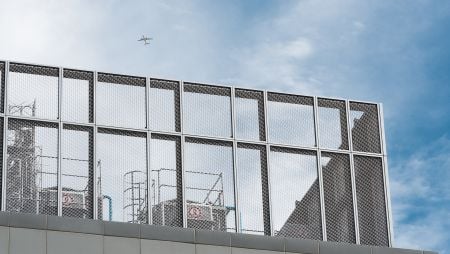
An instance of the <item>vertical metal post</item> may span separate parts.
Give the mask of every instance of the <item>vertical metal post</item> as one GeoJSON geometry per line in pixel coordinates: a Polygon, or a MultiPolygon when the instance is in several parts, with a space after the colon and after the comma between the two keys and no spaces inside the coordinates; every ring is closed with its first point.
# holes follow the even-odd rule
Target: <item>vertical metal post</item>
{"type": "Polygon", "coordinates": [[[356,177],[354,164],[353,151],[352,135],[351,124],[351,118],[350,103],[347,99],[346,102],[346,111],[347,123],[348,139],[350,154],[350,166],[351,174],[352,192],[353,202],[354,214],[355,232],[356,244],[360,244],[359,224],[358,209],[357,201],[356,188],[356,177]]]}
{"type": "Polygon", "coordinates": [[[268,97],[267,92],[265,89],[263,92],[263,101],[264,115],[265,141],[266,157],[267,177],[268,189],[269,211],[269,222],[265,222],[265,223],[269,223],[270,229],[270,235],[273,236],[275,235],[273,223],[273,218],[272,201],[271,197],[272,197],[271,187],[270,174],[270,153],[269,136],[268,115],[268,97]]]}
{"type": "Polygon", "coordinates": [[[94,162],[93,169],[93,195],[92,199],[93,203],[93,219],[99,219],[98,216],[98,203],[99,199],[98,194],[99,193],[98,186],[98,179],[97,172],[98,168],[97,155],[97,133],[98,131],[96,122],[97,114],[96,105],[97,99],[96,90],[97,86],[98,74],[97,72],[94,72],[93,83],[93,120],[94,124],[93,137],[93,143],[90,145],[93,145],[93,164],[94,162]]]}
{"type": "MultiPolygon", "coordinates": [[[[147,198],[146,203],[147,201],[147,220],[148,224],[153,224],[152,217],[151,191],[151,164],[150,166],[151,160],[151,132],[152,131],[147,131],[146,140],[147,158],[146,162],[147,162],[146,168],[147,166],[147,184],[146,188],[147,192],[147,198]]],[[[147,130],[151,129],[150,128],[150,94],[150,78],[147,77],[146,80],[146,126],[147,130]]]]}
{"type": "Polygon", "coordinates": [[[181,154],[182,186],[182,209],[183,227],[186,228],[188,227],[187,222],[187,211],[186,192],[185,167],[184,158],[185,148],[184,150],[185,141],[184,128],[183,124],[184,120],[183,103],[184,91],[184,85],[183,81],[180,81],[180,110],[180,120],[181,142],[180,147],[181,145],[181,154]]]}
{"type": "Polygon", "coordinates": [[[3,142],[2,146],[3,146],[2,153],[3,152],[2,170],[1,174],[2,178],[1,189],[1,203],[0,205],[1,211],[6,211],[6,195],[7,187],[6,189],[7,181],[7,144],[8,116],[8,100],[9,68],[9,62],[5,62],[5,77],[4,104],[4,113],[3,136],[3,142]]]}
{"type": "Polygon", "coordinates": [[[63,69],[59,67],[58,89],[58,140],[57,169],[57,214],[58,216],[62,216],[62,173],[61,162],[62,150],[61,152],[62,144],[62,137],[61,139],[62,133],[62,97],[63,93],[62,89],[63,81],[63,69]]]}
{"type": "Polygon", "coordinates": [[[230,99],[231,103],[231,117],[232,131],[233,143],[232,147],[233,161],[234,184],[235,209],[235,214],[236,232],[241,233],[242,229],[240,218],[239,200],[238,179],[239,181],[238,176],[237,159],[236,157],[237,153],[236,129],[236,122],[235,99],[235,89],[230,87],[231,93],[230,99]]]}
{"type": "Polygon", "coordinates": [[[387,223],[389,247],[393,246],[394,233],[393,228],[393,221],[391,204],[390,187],[388,168],[387,153],[387,148],[385,132],[383,106],[380,102],[378,105],[378,114],[379,124],[380,138],[381,150],[383,157],[382,156],[383,170],[384,189],[385,193],[385,203],[386,207],[387,223]]]}
{"type": "Polygon", "coordinates": [[[317,168],[319,183],[319,189],[320,201],[321,213],[322,231],[323,241],[327,241],[326,221],[325,210],[324,188],[323,183],[323,174],[321,164],[321,155],[320,144],[318,116],[318,99],[315,95],[313,105],[314,123],[317,152],[317,168]]]}

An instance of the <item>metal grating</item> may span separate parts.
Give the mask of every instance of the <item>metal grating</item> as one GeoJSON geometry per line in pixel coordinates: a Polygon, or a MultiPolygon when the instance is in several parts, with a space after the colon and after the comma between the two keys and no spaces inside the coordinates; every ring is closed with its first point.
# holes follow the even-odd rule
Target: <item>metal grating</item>
{"type": "Polygon", "coordinates": [[[86,123],[93,122],[94,114],[94,73],[90,72],[64,69],[63,73],[62,90],[62,120],[70,122],[86,123]]]}
{"type": "Polygon", "coordinates": [[[191,138],[186,138],[184,147],[185,183],[187,223],[188,228],[235,232],[236,228],[235,198],[232,143],[191,138]]]}
{"type": "Polygon", "coordinates": [[[379,126],[378,117],[378,110],[377,105],[373,104],[350,102],[350,122],[351,126],[353,149],[355,151],[378,153],[381,153],[380,138],[379,126]]]}
{"type": "Polygon", "coordinates": [[[180,126],[181,122],[180,101],[180,89],[179,82],[174,81],[151,79],[150,84],[149,98],[150,110],[150,114],[149,125],[151,130],[168,131],[173,131],[180,132],[181,130],[180,126]]]}
{"type": "Polygon", "coordinates": [[[356,239],[354,219],[354,212],[352,190],[351,172],[350,165],[350,159],[348,154],[344,154],[321,152],[321,165],[323,178],[325,206],[327,241],[356,243],[356,239]]]}
{"type": "Polygon", "coordinates": [[[231,116],[231,88],[216,87],[196,84],[188,84],[184,83],[183,108],[183,124],[184,132],[190,134],[206,136],[231,137],[232,133],[231,116]]]}
{"type": "Polygon", "coordinates": [[[18,116],[33,117],[47,119],[58,119],[58,92],[59,68],[54,68],[37,66],[11,63],[10,66],[8,80],[8,103],[7,114],[18,116]]]}
{"type": "Polygon", "coordinates": [[[238,89],[236,89],[235,94],[236,128],[236,139],[254,140],[265,141],[265,127],[264,104],[264,97],[263,92],[238,89]]]}
{"type": "Polygon", "coordinates": [[[4,107],[5,89],[5,64],[4,62],[0,62],[0,113],[4,113],[4,107]]]}
{"type": "Polygon", "coordinates": [[[274,93],[268,93],[268,103],[267,107],[268,113],[268,132],[269,141],[275,143],[280,143],[293,145],[314,147],[316,144],[315,137],[314,114],[313,99],[312,97],[298,96],[274,93]]]}
{"type": "Polygon", "coordinates": [[[98,191],[97,195],[99,202],[99,219],[110,221],[115,221],[135,223],[148,223],[147,186],[147,146],[146,133],[123,131],[99,128],[97,136],[97,158],[96,167],[98,179],[96,182],[98,191]]]}
{"type": "Polygon", "coordinates": [[[85,127],[65,124],[62,130],[61,139],[61,175],[62,197],[62,216],[93,219],[93,200],[94,194],[93,189],[94,169],[93,152],[93,129],[90,127],[85,127]]]}
{"type": "Polygon", "coordinates": [[[183,227],[183,202],[181,156],[181,146],[180,137],[152,134],[150,153],[150,164],[151,168],[150,175],[151,179],[150,186],[151,194],[150,199],[152,210],[152,224],[157,225],[162,225],[176,227],[183,227]]]}
{"type": "Polygon", "coordinates": [[[269,216],[267,171],[266,156],[266,151],[265,146],[262,146],[239,143],[236,153],[237,187],[238,198],[240,214],[240,232],[245,233],[265,235],[270,235],[270,220],[269,216]]]}
{"type": "Polygon", "coordinates": [[[0,117],[0,139],[1,143],[0,148],[0,204],[2,204],[2,199],[3,193],[2,189],[3,185],[3,159],[4,161],[3,155],[4,133],[4,118],[2,117],[0,117]]]}
{"type": "Polygon", "coordinates": [[[134,128],[146,128],[146,79],[137,77],[99,73],[96,91],[96,107],[97,113],[96,117],[97,123],[101,125],[134,128]]]}
{"type": "Polygon", "coordinates": [[[317,166],[317,157],[316,152],[276,147],[271,147],[270,158],[270,181],[272,209],[272,217],[275,237],[276,236],[322,240],[321,211],[320,205],[319,182],[317,166]]]}
{"type": "Polygon", "coordinates": [[[384,180],[382,162],[382,158],[374,157],[354,156],[355,173],[356,181],[356,189],[358,209],[360,240],[360,244],[380,246],[389,246],[386,209],[384,180]]]}
{"type": "Polygon", "coordinates": [[[6,210],[10,212],[31,213],[57,215],[57,189],[58,141],[58,128],[57,124],[23,120],[9,119],[8,127],[7,148],[7,176],[6,191],[7,196],[6,205],[6,210]]]}
{"type": "Polygon", "coordinates": [[[325,99],[320,98],[318,101],[318,128],[320,140],[319,146],[322,148],[348,150],[348,135],[347,124],[346,105],[344,101],[325,99]]]}

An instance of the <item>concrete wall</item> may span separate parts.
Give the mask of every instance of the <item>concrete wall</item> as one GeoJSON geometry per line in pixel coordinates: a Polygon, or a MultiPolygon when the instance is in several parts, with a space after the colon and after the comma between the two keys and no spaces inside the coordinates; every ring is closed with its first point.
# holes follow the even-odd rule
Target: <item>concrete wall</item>
{"type": "Polygon", "coordinates": [[[368,254],[434,254],[434,252],[356,245],[277,237],[271,237],[196,230],[124,223],[105,222],[94,220],[75,219],[62,217],[37,215],[17,214],[12,214],[0,212],[0,254],[137,254],[170,254],[174,253],[185,254],[276,254],[290,253],[327,254],[351,254],[355,253],[368,254]]]}

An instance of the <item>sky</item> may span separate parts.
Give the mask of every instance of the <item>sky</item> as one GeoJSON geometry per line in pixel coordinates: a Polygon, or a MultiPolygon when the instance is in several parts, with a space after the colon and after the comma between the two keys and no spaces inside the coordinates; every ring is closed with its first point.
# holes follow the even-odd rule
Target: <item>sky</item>
{"type": "Polygon", "coordinates": [[[395,238],[394,245],[398,247],[428,249],[450,254],[450,185],[446,184],[450,176],[450,79],[450,1],[402,0],[344,0],[228,1],[140,0],[134,1],[104,0],[72,0],[62,1],[0,0],[0,59],[71,67],[117,73],[122,73],[280,91],[311,95],[338,97],[379,102],[383,103],[386,129],[395,238]],[[150,45],[144,46],[135,41],[144,34],[154,38],[150,45]]]}

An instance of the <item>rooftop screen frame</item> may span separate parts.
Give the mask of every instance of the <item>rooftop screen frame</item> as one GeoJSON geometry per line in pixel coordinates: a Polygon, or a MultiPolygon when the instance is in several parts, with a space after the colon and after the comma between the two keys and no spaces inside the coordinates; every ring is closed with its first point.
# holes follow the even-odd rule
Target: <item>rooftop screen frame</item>
{"type": "MultiPolygon", "coordinates": [[[[96,136],[99,129],[124,132],[136,132],[146,136],[148,145],[147,152],[147,161],[151,153],[149,144],[152,134],[176,137],[181,139],[181,150],[184,151],[185,138],[192,139],[230,143],[233,148],[233,160],[236,160],[236,148],[240,145],[248,145],[265,146],[267,162],[269,161],[271,148],[314,152],[317,156],[319,172],[321,204],[321,211],[323,235],[323,240],[326,240],[326,234],[325,207],[323,193],[323,178],[320,168],[320,158],[321,152],[350,154],[353,187],[355,184],[353,155],[382,158],[384,179],[384,189],[386,200],[386,213],[387,217],[389,245],[392,246],[393,228],[390,193],[383,111],[383,104],[369,101],[354,100],[332,97],[311,96],[266,90],[215,84],[206,84],[202,82],[196,82],[177,80],[173,80],[155,77],[144,77],[137,75],[127,75],[73,68],[25,63],[21,62],[0,60],[0,67],[4,66],[0,77],[2,95],[1,106],[4,110],[0,114],[0,119],[3,123],[3,152],[1,185],[2,189],[1,204],[1,211],[5,211],[6,205],[6,192],[5,188],[7,160],[6,161],[7,149],[6,139],[8,128],[8,119],[14,119],[35,122],[53,123],[58,125],[58,182],[61,183],[61,133],[64,125],[92,128],[94,135],[94,161],[96,161],[96,136]],[[15,64],[33,67],[41,67],[53,69],[58,68],[58,119],[46,119],[34,117],[12,115],[7,112],[8,106],[8,94],[9,84],[8,80],[9,68],[11,64],[15,64]],[[99,75],[112,75],[120,77],[127,77],[145,80],[146,118],[146,128],[131,128],[97,124],[96,97],[96,87],[99,75]],[[194,135],[184,132],[183,123],[183,95],[185,91],[185,84],[203,86],[213,88],[222,88],[230,91],[231,119],[231,137],[223,137],[203,135],[194,135]],[[315,136],[316,144],[308,147],[289,144],[275,143],[268,141],[269,131],[267,109],[269,93],[290,97],[298,97],[309,98],[313,100],[315,136]],[[64,75],[64,70],[93,73],[94,77],[92,110],[92,121],[85,123],[63,121],[61,116],[62,102],[62,82],[64,75]],[[178,105],[178,125],[175,131],[163,131],[150,129],[149,90],[151,80],[173,82],[178,83],[179,100],[176,104],[178,105]],[[319,147],[318,118],[318,99],[334,100],[345,102],[347,119],[348,150],[328,149],[319,147]],[[236,90],[263,93],[264,121],[264,139],[256,140],[236,139],[236,112],[235,106],[236,90]],[[377,107],[379,132],[381,148],[381,153],[353,151],[350,121],[350,103],[370,104],[377,107]]],[[[58,215],[62,216],[62,193],[61,184],[58,184],[58,215]]],[[[357,205],[355,201],[355,215],[356,243],[360,244],[357,212],[357,205]]],[[[186,203],[185,196],[183,193],[183,225],[187,226],[186,203]]],[[[93,215],[95,220],[98,216],[97,202],[94,201],[93,215]]],[[[239,201],[235,193],[237,208],[236,215],[239,210],[239,201]]],[[[236,216],[236,225],[240,225],[239,216],[236,216]]],[[[236,161],[234,161],[234,175],[236,178],[236,161]]],[[[356,191],[353,189],[353,200],[356,200],[356,191]]],[[[270,224],[271,235],[274,235],[273,226],[270,224]]],[[[269,162],[266,169],[270,171],[269,162]]],[[[184,166],[182,161],[182,171],[184,171],[184,166]]],[[[94,193],[97,190],[94,185],[94,193]]],[[[269,196],[269,208],[270,206],[270,195],[269,196]]],[[[270,181],[268,187],[270,192],[270,181]]],[[[270,207],[270,216],[272,210],[270,207]]],[[[151,217],[151,211],[148,216],[151,217]]]]}

